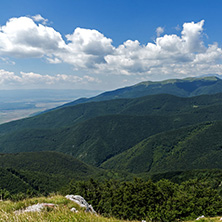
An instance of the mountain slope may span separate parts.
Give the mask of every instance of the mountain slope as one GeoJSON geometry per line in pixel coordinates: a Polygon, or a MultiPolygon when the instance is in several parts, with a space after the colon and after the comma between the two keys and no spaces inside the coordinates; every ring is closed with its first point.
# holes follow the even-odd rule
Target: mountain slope
{"type": "Polygon", "coordinates": [[[52,150],[69,154],[87,163],[98,166],[108,159],[134,146],[141,141],[148,137],[158,133],[180,128],[181,127],[195,124],[206,121],[221,120],[222,118],[222,114],[220,111],[222,107],[221,105],[212,106],[195,110],[191,109],[190,113],[186,112],[181,114],[161,116],[148,115],[144,116],[122,115],[111,115],[96,117],[69,127],[64,127],[56,129],[23,129],[0,136],[0,151],[6,153],[10,153],[52,150]]]}
{"type": "Polygon", "coordinates": [[[71,126],[89,119],[100,116],[111,115],[115,114],[128,115],[172,115],[180,113],[188,112],[197,111],[202,108],[208,107],[214,105],[222,105],[222,93],[218,94],[212,95],[205,95],[194,97],[188,98],[184,98],[178,97],[171,95],[156,95],[137,98],[131,99],[120,99],[105,101],[97,102],[93,102],[65,107],[32,117],[0,125],[0,136],[10,132],[12,132],[23,129],[44,129],[57,128],[71,126]]]}
{"type": "Polygon", "coordinates": [[[138,84],[131,86],[111,91],[105,92],[94,97],[88,98],[82,98],[66,104],[64,106],[76,105],[77,104],[96,101],[100,101],[116,99],[123,98],[136,98],[145,96],[149,95],[164,94],[169,94],[178,96],[183,97],[188,97],[201,95],[206,94],[214,94],[222,92],[222,79],[212,76],[210,77],[195,78],[177,79],[173,79],[161,81],[154,82],[150,81],[142,82],[138,84]]]}
{"type": "Polygon", "coordinates": [[[102,169],[88,165],[67,154],[56,152],[45,151],[43,152],[30,152],[22,153],[4,154],[0,154],[0,196],[2,189],[4,194],[5,193],[3,189],[7,190],[12,194],[24,193],[29,195],[27,191],[34,194],[48,194],[51,192],[55,192],[64,188],[67,187],[70,181],[88,181],[92,178],[94,178],[101,181],[110,179],[127,180],[133,180],[134,175],[126,172],[107,170],[102,169]]]}
{"type": "Polygon", "coordinates": [[[153,135],[182,127],[209,121],[222,120],[222,94],[206,95],[188,98],[182,98],[170,95],[158,95],[132,99],[125,99],[96,102],[61,108],[41,115],[26,119],[5,124],[0,126],[0,152],[9,153],[40,151],[57,151],[69,154],[89,164],[99,166],[110,158],[131,148],[143,140],[153,135]]]}
{"type": "Polygon", "coordinates": [[[112,169],[120,169],[135,173],[148,172],[151,174],[182,170],[201,169],[210,169],[217,168],[221,169],[222,165],[221,161],[222,157],[222,121],[212,122],[204,123],[172,131],[162,133],[148,138],[130,149],[108,160],[102,164],[102,167],[112,169]]]}
{"type": "Polygon", "coordinates": [[[170,129],[175,126],[168,118],[159,116],[138,116],[116,115],[112,115],[110,116],[103,116],[94,118],[75,125],[73,127],[69,127],[57,129],[25,129],[4,135],[5,136],[0,137],[0,151],[7,153],[27,152],[34,151],[55,150],[67,153],[84,161],[98,166],[100,164],[108,158],[125,150],[136,144],[148,136],[170,129]]]}
{"type": "Polygon", "coordinates": [[[7,189],[11,193],[16,193],[21,192],[26,193],[27,189],[42,193],[55,191],[66,185],[71,179],[80,180],[84,180],[88,179],[97,175],[104,175],[107,173],[104,171],[88,165],[76,159],[71,156],[61,153],[55,152],[28,152],[26,153],[2,154],[0,156],[0,174],[1,178],[0,189],[7,189]]]}
{"type": "Polygon", "coordinates": [[[31,171],[42,172],[50,174],[57,174],[66,175],[67,177],[71,176],[81,178],[94,174],[99,170],[86,164],[72,157],[72,156],[61,153],[55,152],[28,152],[26,153],[4,154],[0,154],[0,167],[5,168],[13,168],[19,170],[27,170],[31,171]]]}
{"type": "Polygon", "coordinates": [[[5,190],[6,190],[12,194],[15,194],[21,192],[26,193],[28,189],[31,190],[34,188],[28,183],[16,175],[14,174],[10,171],[6,169],[2,168],[0,168],[0,179],[1,177],[0,184],[0,191],[5,190]]]}

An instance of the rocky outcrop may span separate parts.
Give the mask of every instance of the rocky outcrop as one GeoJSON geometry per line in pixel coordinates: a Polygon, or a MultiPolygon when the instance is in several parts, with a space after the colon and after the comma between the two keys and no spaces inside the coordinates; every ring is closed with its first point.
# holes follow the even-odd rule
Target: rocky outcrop
{"type": "Polygon", "coordinates": [[[86,208],[86,212],[90,212],[94,214],[96,214],[96,212],[91,205],[87,203],[87,202],[84,198],[79,195],[66,195],[66,198],[74,202],[80,206],[81,207],[86,208]]]}
{"type": "MultiPolygon", "coordinates": [[[[18,210],[13,213],[18,214],[19,214],[27,212],[40,212],[46,208],[53,208],[57,206],[56,204],[50,203],[40,203],[33,205],[29,206],[24,209],[18,210]]],[[[66,198],[74,202],[80,206],[81,207],[87,209],[84,211],[89,212],[95,214],[96,214],[96,212],[90,204],[88,204],[86,200],[82,197],[78,195],[67,195],[66,198]]],[[[69,210],[76,213],[79,212],[74,208],[73,208],[69,210]]]]}
{"type": "Polygon", "coordinates": [[[28,207],[22,210],[15,211],[15,214],[18,214],[28,212],[39,212],[43,210],[43,209],[48,207],[53,208],[56,206],[57,206],[57,205],[50,203],[40,203],[30,206],[28,206],[28,207]]]}

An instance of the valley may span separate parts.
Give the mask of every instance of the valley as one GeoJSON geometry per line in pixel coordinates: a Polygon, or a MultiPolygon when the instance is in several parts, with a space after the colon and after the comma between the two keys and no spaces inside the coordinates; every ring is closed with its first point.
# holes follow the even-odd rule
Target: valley
{"type": "Polygon", "coordinates": [[[80,97],[85,96],[91,96],[95,95],[99,93],[99,91],[81,90],[53,90],[47,89],[37,90],[39,89],[27,90],[22,89],[18,90],[0,90],[0,124],[27,117],[31,116],[36,115],[42,112],[62,105],[80,97]]]}

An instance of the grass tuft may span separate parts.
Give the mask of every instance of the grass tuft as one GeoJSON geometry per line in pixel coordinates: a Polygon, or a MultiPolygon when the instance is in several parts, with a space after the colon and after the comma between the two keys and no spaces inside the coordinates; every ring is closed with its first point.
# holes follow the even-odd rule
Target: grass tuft
{"type": "MultiPolygon", "coordinates": [[[[27,199],[20,201],[16,202],[8,201],[0,201],[0,222],[70,222],[68,221],[77,222],[126,222],[126,220],[121,220],[113,218],[107,218],[100,216],[94,215],[90,213],[87,213],[81,208],[76,204],[62,196],[58,195],[47,197],[42,197],[27,199]],[[39,203],[53,203],[57,205],[56,207],[52,208],[47,208],[41,212],[30,212],[15,214],[15,211],[24,209],[29,206],[33,205],[39,203]],[[74,207],[78,210],[78,213],[71,212],[70,209],[74,207]]],[[[220,222],[220,217],[215,218],[204,218],[197,221],[206,222],[220,222]]],[[[136,222],[135,220],[130,222],[136,222]]]]}

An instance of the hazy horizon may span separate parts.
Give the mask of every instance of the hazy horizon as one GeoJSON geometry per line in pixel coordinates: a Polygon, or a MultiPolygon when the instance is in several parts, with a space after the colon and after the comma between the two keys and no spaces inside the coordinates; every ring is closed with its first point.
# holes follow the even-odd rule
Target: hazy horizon
{"type": "Polygon", "coordinates": [[[37,114],[46,110],[54,108],[83,97],[88,97],[95,96],[100,93],[100,91],[92,90],[69,90],[53,89],[55,90],[47,89],[43,90],[39,89],[20,89],[18,90],[0,90],[0,124],[23,118],[29,117],[29,116],[37,114]]]}

